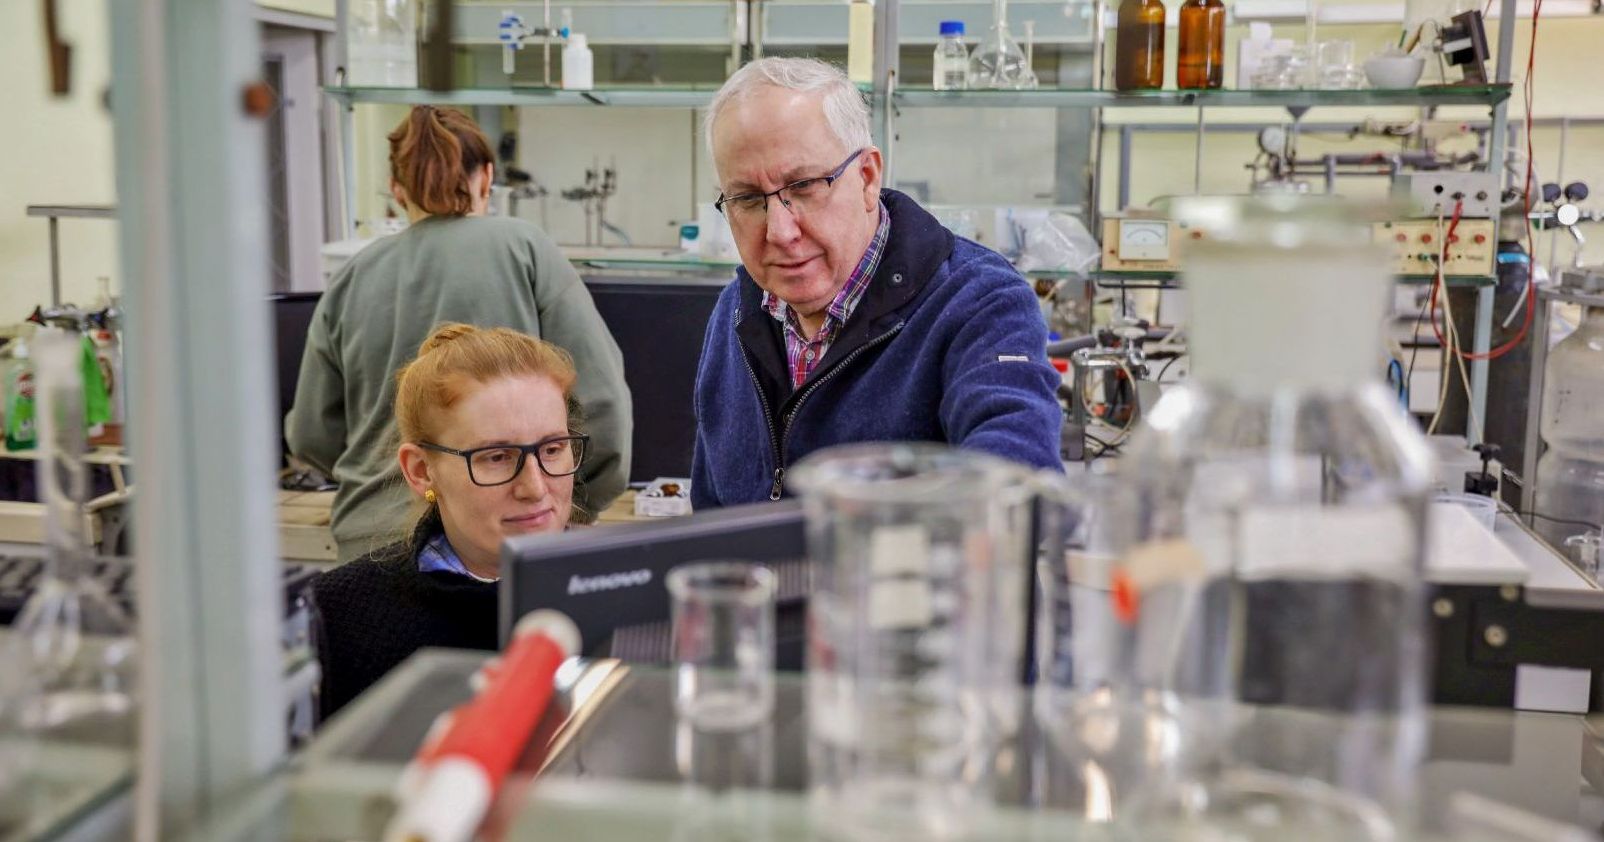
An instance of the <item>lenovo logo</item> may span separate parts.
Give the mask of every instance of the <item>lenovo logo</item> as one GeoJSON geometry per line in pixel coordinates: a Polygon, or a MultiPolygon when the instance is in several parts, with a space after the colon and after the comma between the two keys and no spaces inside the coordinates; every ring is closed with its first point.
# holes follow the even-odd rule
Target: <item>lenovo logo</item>
{"type": "Polygon", "coordinates": [[[567,591],[568,595],[579,595],[645,585],[652,580],[652,572],[648,568],[594,576],[584,576],[574,575],[570,577],[567,591]]]}

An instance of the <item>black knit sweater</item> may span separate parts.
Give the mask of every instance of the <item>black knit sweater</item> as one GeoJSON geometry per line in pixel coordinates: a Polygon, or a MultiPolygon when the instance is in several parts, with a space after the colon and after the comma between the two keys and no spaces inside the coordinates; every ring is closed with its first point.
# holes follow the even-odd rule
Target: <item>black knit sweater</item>
{"type": "Polygon", "coordinates": [[[498,584],[481,582],[454,573],[418,571],[418,553],[442,529],[437,515],[423,518],[409,541],[396,542],[319,576],[312,585],[312,599],[319,619],[317,637],[323,677],[320,708],[324,719],[341,708],[422,647],[442,647],[493,650],[498,649],[498,584]]]}

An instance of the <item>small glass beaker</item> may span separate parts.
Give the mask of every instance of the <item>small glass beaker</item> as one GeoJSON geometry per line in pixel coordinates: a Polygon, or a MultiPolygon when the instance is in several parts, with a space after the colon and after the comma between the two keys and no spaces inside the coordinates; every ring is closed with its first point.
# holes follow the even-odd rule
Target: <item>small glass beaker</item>
{"type": "Polygon", "coordinates": [[[673,569],[665,579],[672,602],[672,650],[676,668],[675,712],[698,728],[708,730],[736,730],[753,727],[768,718],[774,706],[774,627],[776,579],[772,571],[753,562],[720,561],[690,564],[673,569]]]}
{"type": "Polygon", "coordinates": [[[803,493],[814,581],[810,605],[807,679],[811,782],[821,822],[856,839],[957,839],[992,802],[992,770],[1002,738],[1017,728],[1028,577],[1033,560],[1033,480],[1030,470],[985,454],[931,444],[862,444],[828,449],[812,455],[794,470],[795,487],[803,493]]]}
{"type": "Polygon", "coordinates": [[[1327,90],[1339,90],[1356,89],[1364,83],[1364,76],[1355,63],[1355,52],[1354,43],[1350,40],[1330,40],[1321,42],[1317,45],[1316,60],[1319,88],[1327,90]]]}

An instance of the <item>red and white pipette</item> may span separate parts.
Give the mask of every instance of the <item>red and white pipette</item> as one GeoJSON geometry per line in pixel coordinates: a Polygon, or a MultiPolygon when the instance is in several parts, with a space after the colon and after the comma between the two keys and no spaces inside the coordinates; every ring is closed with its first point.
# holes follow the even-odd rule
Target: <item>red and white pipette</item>
{"type": "Polygon", "coordinates": [[[484,686],[473,699],[440,716],[398,784],[399,811],[385,831],[384,842],[468,842],[485,817],[507,775],[525,749],[553,694],[556,671],[565,659],[579,652],[581,633],[568,617],[556,611],[538,610],[521,618],[502,657],[486,668],[484,686]]]}

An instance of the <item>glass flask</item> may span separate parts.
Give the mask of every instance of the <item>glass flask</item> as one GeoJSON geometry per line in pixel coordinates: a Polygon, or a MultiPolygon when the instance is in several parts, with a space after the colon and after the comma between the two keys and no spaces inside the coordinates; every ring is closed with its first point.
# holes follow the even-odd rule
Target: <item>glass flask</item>
{"type": "Polygon", "coordinates": [[[1221,0],[1185,0],[1179,11],[1177,86],[1182,89],[1216,89],[1223,87],[1224,67],[1224,40],[1226,24],[1225,7],[1221,0]]]}
{"type": "Polygon", "coordinates": [[[1165,7],[1161,0],[1123,0],[1118,7],[1115,60],[1115,88],[1121,91],[1163,88],[1165,57],[1165,7]]]}
{"type": "Polygon", "coordinates": [[[1011,36],[1007,19],[1006,0],[993,0],[994,22],[986,37],[970,54],[968,84],[969,89],[1002,89],[1017,90],[1037,88],[1037,79],[1017,41],[1011,36]]]}
{"type": "Polygon", "coordinates": [[[351,0],[348,13],[347,56],[347,83],[352,86],[414,88],[418,85],[417,62],[417,32],[418,0],[351,0]]]}
{"type": "Polygon", "coordinates": [[[1203,820],[1225,839],[1384,839],[1412,820],[1414,781],[1424,742],[1424,540],[1432,473],[1429,447],[1382,382],[1382,327],[1391,283],[1385,255],[1370,245],[1365,226],[1350,206],[1316,197],[1266,196],[1193,200],[1177,205],[1188,226],[1207,234],[1187,252],[1192,379],[1164,394],[1126,448],[1116,490],[1099,493],[1104,525],[1066,546],[1064,579],[1083,581],[1097,610],[1069,611],[1074,656],[1049,675],[1057,697],[1048,709],[1050,734],[1089,774],[1087,801],[1112,819],[1136,822],[1155,838],[1195,838],[1203,820]],[[1125,764],[1096,767],[1106,757],[1125,764]]]}
{"type": "Polygon", "coordinates": [[[1594,532],[1604,525],[1604,307],[1585,307],[1579,328],[1551,349],[1544,369],[1544,389],[1540,432],[1547,449],[1538,462],[1534,503],[1535,511],[1544,517],[1534,519],[1533,527],[1551,546],[1564,550],[1568,538],[1590,531],[1578,524],[1591,524],[1594,532]]]}
{"type": "Polygon", "coordinates": [[[92,573],[93,560],[84,505],[87,486],[84,399],[82,367],[86,362],[85,338],[77,333],[48,328],[39,331],[32,344],[39,394],[37,484],[44,514],[47,559],[34,593],[21,609],[8,642],[7,668],[19,670],[21,689],[14,722],[27,731],[90,729],[102,734],[128,727],[134,699],[134,644],[131,618],[92,573]]]}
{"type": "Polygon", "coordinates": [[[839,835],[866,840],[959,839],[992,802],[992,767],[1002,740],[1018,726],[1033,502],[1030,471],[987,455],[930,444],[864,444],[827,449],[809,457],[793,473],[804,502],[814,585],[810,602],[807,684],[812,796],[821,821],[839,835]]]}

